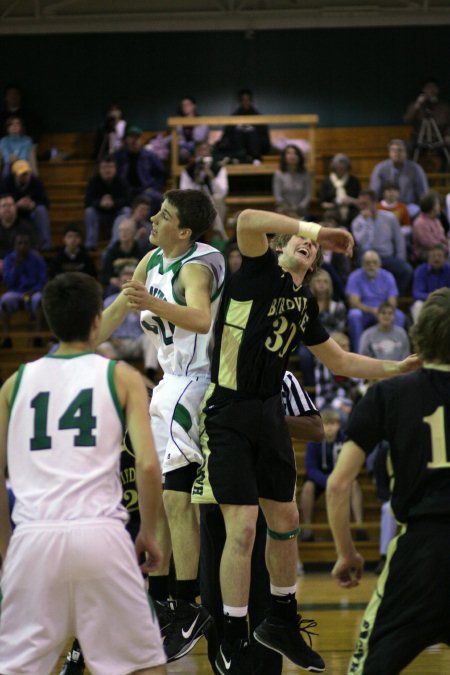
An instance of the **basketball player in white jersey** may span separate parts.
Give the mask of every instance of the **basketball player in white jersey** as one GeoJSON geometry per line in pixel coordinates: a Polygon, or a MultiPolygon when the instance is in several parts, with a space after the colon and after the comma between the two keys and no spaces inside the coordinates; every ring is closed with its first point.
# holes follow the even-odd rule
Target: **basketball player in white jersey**
{"type": "Polygon", "coordinates": [[[130,310],[141,310],[141,325],[155,343],[164,377],[154,390],[150,409],[152,429],[164,476],[164,503],[169,529],[161,516],[159,538],[164,554],[159,578],[150,578],[150,591],[156,600],[165,600],[168,596],[168,576],[171,547],[173,551],[177,581],[174,620],[165,635],[164,647],[169,661],[182,657],[193,647],[210,625],[211,618],[204,608],[196,604],[199,551],[199,528],[196,507],[192,506],[190,492],[202,458],[199,446],[199,419],[202,399],[210,381],[210,362],[214,321],[219,304],[225,273],[225,263],[222,254],[210,246],[196,241],[213,223],[216,213],[209,197],[196,190],[172,190],[166,194],[160,212],[151,218],[152,226],[150,240],[156,247],[141,260],[131,282],[124,284],[122,293],[103,314],[100,339],[105,340],[130,310]]]}
{"type": "Polygon", "coordinates": [[[44,288],[43,308],[50,327],[61,343],[56,352],[23,366],[7,380],[0,392],[0,538],[2,603],[0,621],[0,672],[10,675],[51,673],[69,636],[78,635],[89,670],[94,675],[117,673],[164,675],[166,661],[157,620],[148,603],[141,571],[153,570],[161,556],[155,536],[155,522],[161,499],[161,473],[150,429],[145,390],[140,374],[125,364],[110,361],[94,353],[102,313],[102,292],[96,281],[84,273],[69,273],[58,276],[44,288]],[[127,424],[135,450],[141,522],[135,550],[124,526],[128,516],[121,503],[122,491],[119,476],[123,424],[127,424]],[[16,499],[12,516],[16,527],[11,537],[4,479],[6,467],[16,499]],[[148,560],[139,567],[136,556],[146,552],[148,560]]]}

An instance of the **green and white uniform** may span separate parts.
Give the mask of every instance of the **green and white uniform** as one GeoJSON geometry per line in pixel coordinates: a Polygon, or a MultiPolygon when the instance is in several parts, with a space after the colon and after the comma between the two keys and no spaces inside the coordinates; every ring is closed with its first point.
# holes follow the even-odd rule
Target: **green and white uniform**
{"type": "Polygon", "coordinates": [[[120,464],[123,430],[123,414],[114,385],[114,362],[91,352],[71,357],[47,356],[20,368],[12,398],[7,443],[8,469],[12,488],[16,499],[12,517],[16,526],[9,545],[2,572],[2,599],[0,629],[0,673],[52,673],[63,647],[72,634],[79,638],[89,670],[100,674],[133,672],[162,664],[166,661],[156,617],[152,615],[133,544],[123,525],[129,517],[121,501],[120,464]],[[107,626],[109,630],[97,631],[96,626],[107,626]]]}
{"type": "Polygon", "coordinates": [[[176,326],[147,310],[141,312],[141,325],[144,331],[149,334],[158,351],[158,359],[165,376],[154,390],[150,409],[155,442],[164,473],[180,468],[192,462],[201,463],[202,459],[199,447],[199,418],[202,399],[210,381],[210,373],[214,325],[225,276],[225,262],[221,253],[209,245],[195,242],[183,256],[175,259],[167,259],[160,248],[156,249],[148,260],[145,285],[151,295],[175,304],[187,305],[179,280],[180,269],[189,264],[202,264],[210,270],[212,277],[211,304],[211,327],[207,334],[195,333],[176,326]]]}

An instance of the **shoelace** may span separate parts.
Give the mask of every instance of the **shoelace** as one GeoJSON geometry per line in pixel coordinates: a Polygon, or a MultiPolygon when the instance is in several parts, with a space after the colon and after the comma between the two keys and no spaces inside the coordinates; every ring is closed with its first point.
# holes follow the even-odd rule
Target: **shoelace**
{"type": "Polygon", "coordinates": [[[317,627],[317,621],[309,619],[304,619],[299,615],[297,616],[298,628],[299,630],[307,635],[310,647],[312,648],[312,642],[311,635],[317,636],[319,634],[310,629],[317,627]]]}

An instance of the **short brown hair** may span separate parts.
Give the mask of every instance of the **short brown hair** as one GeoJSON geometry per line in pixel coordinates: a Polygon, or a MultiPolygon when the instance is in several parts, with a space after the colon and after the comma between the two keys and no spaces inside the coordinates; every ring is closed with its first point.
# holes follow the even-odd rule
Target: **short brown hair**
{"type": "Polygon", "coordinates": [[[414,345],[420,356],[425,361],[435,361],[445,364],[450,364],[450,288],[442,288],[433,292],[429,295],[422,308],[417,322],[410,330],[410,335],[414,345]]]}
{"type": "Polygon", "coordinates": [[[88,341],[94,317],[101,315],[103,303],[101,287],[95,279],[87,274],[80,272],[69,272],[58,275],[44,286],[42,305],[45,316],[50,328],[58,339],[63,342],[88,341]]]}

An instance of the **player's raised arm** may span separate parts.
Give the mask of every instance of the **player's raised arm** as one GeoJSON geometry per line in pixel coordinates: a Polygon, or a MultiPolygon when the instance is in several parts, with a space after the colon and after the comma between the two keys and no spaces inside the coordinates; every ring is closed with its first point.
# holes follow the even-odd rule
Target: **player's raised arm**
{"type": "Polygon", "coordinates": [[[340,228],[323,228],[319,224],[299,220],[278,213],[247,209],[239,215],[237,223],[237,240],[241,253],[249,257],[257,257],[262,255],[267,251],[268,245],[267,234],[292,234],[316,241],[325,248],[351,256],[353,251],[354,242],[352,236],[347,230],[340,228]]]}
{"type": "Polygon", "coordinates": [[[421,366],[421,361],[417,355],[411,355],[402,361],[397,361],[377,359],[358,354],[351,352],[347,352],[338,345],[332,337],[318,345],[308,347],[313,354],[334,374],[354,378],[361,378],[373,380],[378,380],[403,374],[410,372],[421,366]]]}

